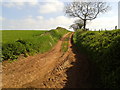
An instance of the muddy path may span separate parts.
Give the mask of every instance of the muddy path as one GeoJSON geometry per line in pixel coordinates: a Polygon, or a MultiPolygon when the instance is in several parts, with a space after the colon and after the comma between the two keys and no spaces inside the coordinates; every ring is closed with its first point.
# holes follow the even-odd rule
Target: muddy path
{"type": "Polygon", "coordinates": [[[89,61],[87,57],[79,52],[75,47],[72,40],[73,33],[68,33],[59,41],[58,42],[54,48],[48,52],[43,54],[39,54],[34,56],[30,56],[24,59],[21,59],[12,63],[3,63],[3,77],[2,81],[3,85],[3,88],[88,88],[93,87],[94,83],[95,83],[94,79],[95,74],[94,71],[93,66],[89,61]],[[66,38],[68,38],[68,50],[65,52],[61,51],[62,45],[65,41],[66,42],[66,38]]]}

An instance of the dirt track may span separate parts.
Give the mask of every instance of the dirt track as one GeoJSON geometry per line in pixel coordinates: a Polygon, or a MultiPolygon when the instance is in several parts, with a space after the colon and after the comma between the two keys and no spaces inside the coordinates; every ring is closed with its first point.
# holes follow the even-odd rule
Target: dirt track
{"type": "Polygon", "coordinates": [[[64,53],[61,50],[61,46],[65,39],[66,38],[69,36],[68,33],[60,40],[52,50],[44,54],[39,54],[34,56],[30,56],[24,59],[21,59],[12,63],[3,63],[3,88],[79,88],[88,88],[92,87],[93,80],[94,76],[91,65],[89,61],[86,56],[83,55],[78,52],[77,51],[74,47],[72,43],[72,32],[69,38],[69,42],[68,51],[64,53]]]}

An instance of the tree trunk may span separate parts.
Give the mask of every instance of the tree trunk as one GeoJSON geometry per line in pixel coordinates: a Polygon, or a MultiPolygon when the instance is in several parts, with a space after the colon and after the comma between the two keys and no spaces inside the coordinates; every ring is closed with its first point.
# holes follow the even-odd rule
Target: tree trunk
{"type": "Polygon", "coordinates": [[[84,19],[84,29],[86,29],[86,19],[84,19]]]}

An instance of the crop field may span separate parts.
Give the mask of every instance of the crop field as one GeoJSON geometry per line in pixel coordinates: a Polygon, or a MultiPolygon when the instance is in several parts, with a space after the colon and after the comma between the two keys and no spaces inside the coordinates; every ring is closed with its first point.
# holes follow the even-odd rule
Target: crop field
{"type": "Polygon", "coordinates": [[[18,55],[24,54],[25,58],[26,57],[30,55],[33,55],[37,53],[43,53],[50,50],[57,42],[62,36],[68,32],[66,29],[62,28],[57,28],[59,29],[56,29],[48,31],[41,31],[25,30],[3,30],[2,33],[2,59],[5,60],[9,60],[7,59],[14,60],[16,59],[20,56],[18,55]]]}
{"type": "Polygon", "coordinates": [[[91,61],[95,63],[98,69],[97,70],[99,71],[97,71],[99,75],[98,86],[99,87],[111,88],[116,87],[120,87],[119,85],[120,81],[120,75],[119,77],[120,73],[120,30],[113,30],[111,31],[101,31],[103,32],[95,31],[90,31],[84,32],[80,31],[76,32],[73,39],[75,44],[76,44],[76,47],[82,51],[84,53],[88,55],[91,61]]]}
{"type": "Polygon", "coordinates": [[[36,29],[36,31],[30,30],[3,30],[2,33],[2,42],[3,44],[7,43],[11,43],[20,39],[31,39],[38,35],[42,34],[43,33],[47,31],[40,31],[42,30],[37,31],[36,29]]]}

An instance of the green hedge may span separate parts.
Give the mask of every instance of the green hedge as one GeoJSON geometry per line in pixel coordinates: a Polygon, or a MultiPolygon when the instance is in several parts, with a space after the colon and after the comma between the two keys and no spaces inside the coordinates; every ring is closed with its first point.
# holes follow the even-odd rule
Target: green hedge
{"type": "Polygon", "coordinates": [[[100,75],[99,80],[98,87],[111,88],[119,87],[120,89],[120,30],[114,30],[110,31],[104,31],[100,32],[94,31],[80,32],[76,32],[74,35],[74,43],[77,45],[75,46],[84,53],[88,55],[90,57],[91,61],[95,63],[98,67],[98,71],[100,75]]]}

